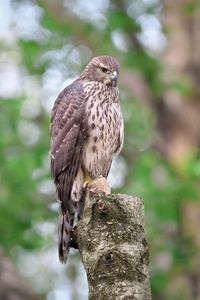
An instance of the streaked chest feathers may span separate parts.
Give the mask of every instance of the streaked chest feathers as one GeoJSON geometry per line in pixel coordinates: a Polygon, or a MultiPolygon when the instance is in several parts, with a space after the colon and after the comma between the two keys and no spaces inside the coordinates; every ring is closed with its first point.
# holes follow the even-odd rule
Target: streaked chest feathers
{"type": "Polygon", "coordinates": [[[90,173],[92,177],[96,178],[100,175],[107,177],[110,167],[112,160],[114,154],[119,152],[121,148],[123,141],[123,127],[122,120],[121,111],[119,103],[119,92],[117,87],[106,86],[99,82],[94,85],[94,81],[93,83],[86,83],[84,87],[85,92],[87,97],[86,104],[88,113],[87,117],[88,123],[88,130],[87,139],[83,156],[83,165],[86,170],[90,173]]]}

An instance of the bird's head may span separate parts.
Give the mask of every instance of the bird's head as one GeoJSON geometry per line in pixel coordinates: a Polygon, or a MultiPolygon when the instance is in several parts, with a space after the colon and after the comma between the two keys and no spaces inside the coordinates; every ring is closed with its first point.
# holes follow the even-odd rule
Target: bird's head
{"type": "Polygon", "coordinates": [[[120,67],[118,61],[114,58],[110,56],[98,56],[100,57],[95,57],[90,61],[81,75],[81,78],[88,81],[96,81],[104,83],[107,85],[112,86],[116,86],[119,73],[119,69],[120,67]]]}

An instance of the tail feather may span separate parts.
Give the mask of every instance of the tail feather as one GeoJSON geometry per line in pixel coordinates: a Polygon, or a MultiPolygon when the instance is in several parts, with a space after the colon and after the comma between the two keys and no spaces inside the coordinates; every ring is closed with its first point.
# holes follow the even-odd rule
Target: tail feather
{"type": "Polygon", "coordinates": [[[60,209],[58,227],[58,247],[59,259],[61,263],[66,263],[67,261],[68,256],[70,248],[71,236],[71,232],[73,228],[74,224],[74,218],[77,213],[78,217],[78,221],[81,217],[83,212],[85,200],[86,191],[87,190],[83,191],[82,195],[78,202],[75,202],[71,201],[68,206],[68,210],[65,211],[67,212],[63,212],[63,208],[61,207],[60,209]]]}
{"type": "Polygon", "coordinates": [[[70,219],[68,215],[68,214],[60,212],[59,216],[58,233],[58,247],[59,259],[61,263],[66,263],[68,256],[70,248],[70,234],[71,230],[70,219]]]}

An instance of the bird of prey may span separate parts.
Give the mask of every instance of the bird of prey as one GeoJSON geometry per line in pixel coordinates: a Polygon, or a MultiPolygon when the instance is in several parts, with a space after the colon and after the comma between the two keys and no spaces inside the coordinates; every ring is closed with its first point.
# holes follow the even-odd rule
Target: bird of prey
{"type": "Polygon", "coordinates": [[[51,124],[50,128],[51,138],[50,154],[51,158],[51,171],[57,191],[57,196],[60,203],[60,208],[58,234],[58,244],[59,258],[62,263],[66,262],[70,247],[70,233],[73,228],[75,215],[81,216],[83,209],[83,193],[84,187],[92,182],[100,176],[107,178],[111,165],[113,157],[121,151],[123,145],[124,133],[123,119],[120,107],[119,98],[119,90],[117,86],[117,81],[119,73],[119,63],[115,58],[108,56],[99,56],[92,59],[85,68],[80,77],[62,91],[58,96],[54,104],[51,116],[51,124]]]}

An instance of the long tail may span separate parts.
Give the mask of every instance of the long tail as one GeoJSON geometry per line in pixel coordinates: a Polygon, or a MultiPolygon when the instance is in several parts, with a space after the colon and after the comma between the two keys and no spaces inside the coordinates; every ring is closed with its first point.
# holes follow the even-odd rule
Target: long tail
{"type": "Polygon", "coordinates": [[[66,263],[67,261],[68,256],[70,248],[71,236],[71,232],[73,228],[74,223],[75,211],[77,212],[78,216],[78,221],[81,217],[83,212],[85,200],[86,190],[85,188],[82,193],[82,195],[78,202],[71,202],[71,205],[66,212],[63,212],[63,210],[61,206],[59,214],[58,233],[58,247],[59,259],[61,263],[66,263]]]}
{"type": "Polygon", "coordinates": [[[70,219],[68,213],[64,213],[64,215],[61,211],[59,214],[58,234],[58,247],[59,259],[61,263],[66,263],[68,256],[70,248],[70,234],[72,227],[70,224],[70,219]]]}

